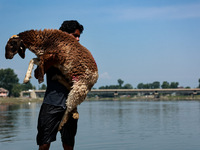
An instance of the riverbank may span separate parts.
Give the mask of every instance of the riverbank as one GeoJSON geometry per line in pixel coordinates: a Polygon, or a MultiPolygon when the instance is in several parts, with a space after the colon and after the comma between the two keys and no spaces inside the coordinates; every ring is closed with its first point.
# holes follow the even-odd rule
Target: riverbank
{"type": "Polygon", "coordinates": [[[32,102],[30,103],[35,102],[42,102],[43,99],[41,98],[34,99],[28,98],[12,98],[6,97],[8,98],[0,98],[0,104],[18,104],[27,103],[32,102]]]}
{"type": "Polygon", "coordinates": [[[125,100],[140,101],[175,101],[182,100],[180,101],[185,100],[192,100],[190,101],[195,100],[200,101],[200,95],[190,96],[191,95],[187,96],[162,96],[155,98],[155,97],[151,95],[149,96],[143,96],[127,97],[128,96],[123,97],[107,98],[97,98],[99,97],[93,98],[88,98],[85,100],[92,101],[97,100],[95,101],[102,100],[100,101],[105,100],[105,101],[108,100],[123,100],[121,101],[125,100]]]}
{"type": "MultiPolygon", "coordinates": [[[[200,95],[196,95],[194,96],[162,96],[158,98],[151,97],[146,96],[134,97],[123,97],[107,98],[86,98],[86,101],[104,101],[109,100],[107,101],[118,100],[122,100],[139,101],[175,101],[182,100],[180,101],[187,100],[194,101],[198,100],[199,102],[200,98],[200,95]]],[[[32,103],[36,102],[38,103],[42,103],[43,99],[44,98],[35,98],[37,99],[29,98],[12,98],[6,97],[8,98],[0,98],[0,104],[15,104],[30,103],[28,102],[32,103]]]]}

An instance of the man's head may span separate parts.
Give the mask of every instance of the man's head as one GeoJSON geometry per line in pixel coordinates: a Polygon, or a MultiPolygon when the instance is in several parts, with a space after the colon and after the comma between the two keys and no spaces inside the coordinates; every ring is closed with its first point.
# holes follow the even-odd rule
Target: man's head
{"type": "Polygon", "coordinates": [[[59,29],[60,30],[61,30],[70,34],[75,37],[77,41],[79,41],[80,35],[83,31],[84,30],[83,26],[76,21],[77,20],[70,20],[68,21],[64,21],[59,29]]]}

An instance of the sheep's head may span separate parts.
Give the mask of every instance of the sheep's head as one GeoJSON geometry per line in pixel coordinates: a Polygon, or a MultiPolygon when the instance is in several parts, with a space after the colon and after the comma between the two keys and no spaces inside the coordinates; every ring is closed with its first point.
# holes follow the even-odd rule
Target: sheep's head
{"type": "Polygon", "coordinates": [[[19,36],[14,35],[16,36],[12,36],[8,41],[5,48],[5,55],[6,59],[11,59],[15,56],[14,55],[18,53],[22,58],[25,58],[25,52],[26,48],[24,44],[22,39],[19,38],[19,36]]]}

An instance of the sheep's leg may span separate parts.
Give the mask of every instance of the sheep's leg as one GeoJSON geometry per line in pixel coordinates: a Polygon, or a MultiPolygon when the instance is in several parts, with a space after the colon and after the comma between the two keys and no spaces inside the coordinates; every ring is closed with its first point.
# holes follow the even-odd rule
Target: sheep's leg
{"type": "MultiPolygon", "coordinates": [[[[52,77],[52,80],[56,80],[60,83],[62,84],[70,91],[72,86],[66,81],[64,77],[61,76],[56,74],[56,75],[52,77]]],[[[77,108],[76,108],[70,113],[72,113],[72,117],[75,119],[79,119],[79,114],[77,110],[77,108]]]]}
{"type": "Polygon", "coordinates": [[[66,104],[67,108],[59,126],[58,130],[61,130],[64,125],[68,120],[69,117],[75,108],[77,108],[77,106],[85,100],[86,96],[89,91],[88,86],[87,88],[86,84],[83,83],[79,81],[73,84],[75,85],[72,86],[72,90],[70,92],[66,101],[66,104]]]}
{"type": "Polygon", "coordinates": [[[43,82],[44,80],[44,60],[42,56],[41,56],[39,60],[40,60],[38,66],[39,71],[38,72],[38,80],[39,84],[43,82]]]}
{"type": "Polygon", "coordinates": [[[34,58],[30,60],[28,68],[24,79],[23,83],[28,83],[31,77],[32,69],[33,71],[34,64],[37,64],[38,66],[39,60],[38,58],[34,58]]]}

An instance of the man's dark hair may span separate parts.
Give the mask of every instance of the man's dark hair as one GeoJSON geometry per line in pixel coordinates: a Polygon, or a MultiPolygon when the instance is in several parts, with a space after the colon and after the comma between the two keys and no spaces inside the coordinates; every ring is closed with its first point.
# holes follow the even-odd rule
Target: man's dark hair
{"type": "Polygon", "coordinates": [[[76,29],[79,29],[80,33],[82,33],[84,29],[83,26],[84,25],[79,24],[78,21],[74,20],[70,20],[68,21],[64,21],[59,29],[60,30],[61,30],[68,33],[74,33],[76,29]]]}

